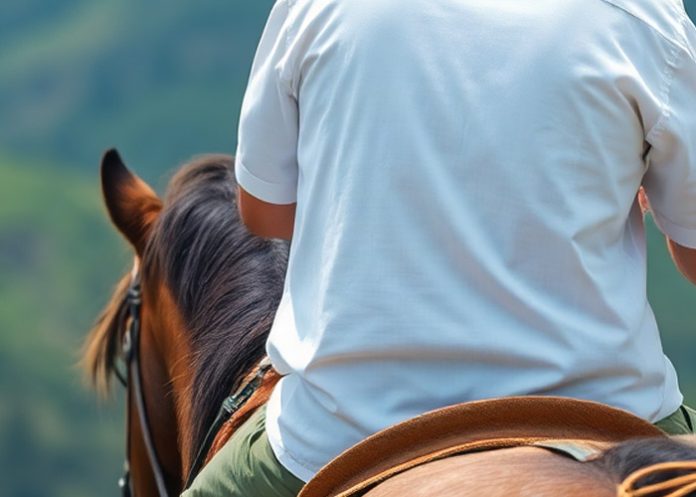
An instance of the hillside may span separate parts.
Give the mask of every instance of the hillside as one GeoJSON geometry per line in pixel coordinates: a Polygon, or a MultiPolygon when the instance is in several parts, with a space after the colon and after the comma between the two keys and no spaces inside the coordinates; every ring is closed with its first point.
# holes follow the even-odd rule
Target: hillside
{"type": "Polygon", "coordinates": [[[100,408],[96,399],[85,387],[76,365],[82,339],[128,260],[126,248],[108,224],[99,199],[96,171],[89,178],[0,156],[0,323],[0,465],[3,469],[0,495],[12,497],[82,497],[113,494],[114,483],[120,469],[123,440],[122,410],[118,405],[100,408]]]}
{"type": "Polygon", "coordinates": [[[253,54],[272,0],[202,0],[195,2],[176,0],[144,2],[129,0],[94,2],[83,0],[2,0],[0,9],[0,148],[31,157],[84,169],[93,167],[102,150],[114,144],[147,171],[147,179],[156,180],[161,173],[197,153],[234,150],[237,115],[253,54]]]}
{"type": "Polygon", "coordinates": [[[659,324],[666,354],[670,357],[679,374],[684,392],[691,404],[696,404],[696,363],[694,356],[696,347],[696,288],[678,273],[674,267],[668,254],[663,237],[656,229],[650,217],[648,223],[648,295],[659,324]]]}

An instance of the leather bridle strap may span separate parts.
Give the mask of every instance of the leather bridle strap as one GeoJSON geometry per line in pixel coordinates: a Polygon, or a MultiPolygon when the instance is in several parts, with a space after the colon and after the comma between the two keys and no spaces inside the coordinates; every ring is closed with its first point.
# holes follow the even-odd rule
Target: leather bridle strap
{"type": "MultiPolygon", "coordinates": [[[[131,282],[126,299],[126,310],[122,320],[131,319],[123,335],[123,349],[124,357],[127,367],[126,384],[133,387],[132,396],[128,395],[128,404],[133,399],[139,418],[142,436],[148,456],[158,492],[160,497],[169,497],[162,467],[155,446],[145,401],[142,380],[142,370],[140,360],[140,339],[142,298],[140,280],[140,274],[137,264],[132,271],[131,282]]],[[[130,474],[130,444],[128,439],[126,459],[124,466],[125,474],[119,482],[123,497],[130,497],[134,494],[130,474]]],[[[128,408],[128,424],[130,425],[130,408],[128,408]]],[[[131,426],[127,426],[127,435],[130,431],[131,426]]]]}
{"type": "Polygon", "coordinates": [[[258,365],[255,372],[251,378],[241,384],[235,393],[224,400],[216,418],[210,427],[191,467],[183,490],[188,490],[203,466],[210,450],[214,443],[217,435],[223,425],[246,404],[262,383],[266,374],[272,367],[270,359],[266,356],[258,365]]]}

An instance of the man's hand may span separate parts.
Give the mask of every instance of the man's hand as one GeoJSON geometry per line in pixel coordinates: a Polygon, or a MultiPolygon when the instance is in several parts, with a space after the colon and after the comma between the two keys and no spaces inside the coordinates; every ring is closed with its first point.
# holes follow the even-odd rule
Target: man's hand
{"type": "Polygon", "coordinates": [[[296,203],[284,205],[274,204],[263,201],[253,196],[238,186],[237,195],[237,201],[240,214],[242,220],[252,234],[266,238],[279,238],[291,241],[294,225],[296,203]]]}

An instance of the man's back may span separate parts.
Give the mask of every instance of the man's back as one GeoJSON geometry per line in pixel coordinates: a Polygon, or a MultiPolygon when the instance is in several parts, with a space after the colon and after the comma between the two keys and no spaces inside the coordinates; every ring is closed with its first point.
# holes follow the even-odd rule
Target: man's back
{"type": "Polygon", "coordinates": [[[674,142],[680,128],[694,133],[696,122],[684,122],[683,84],[693,81],[695,37],[679,1],[544,0],[539,2],[454,0],[281,0],[274,9],[254,70],[240,128],[238,178],[242,187],[269,203],[298,202],[286,291],[267,347],[277,369],[287,374],[269,404],[267,428],[272,447],[283,465],[305,480],[337,453],[381,428],[434,408],[468,400],[516,394],[555,394],[591,399],[626,408],[653,422],[672,413],[682,402],[673,368],[662,354],[657,327],[645,293],[645,245],[641,212],[634,198],[644,181],[662,230],[682,244],[696,247],[696,146],[674,142]],[[273,112],[286,126],[272,136],[262,130],[273,112]],[[269,74],[278,80],[270,90],[269,74]]]}

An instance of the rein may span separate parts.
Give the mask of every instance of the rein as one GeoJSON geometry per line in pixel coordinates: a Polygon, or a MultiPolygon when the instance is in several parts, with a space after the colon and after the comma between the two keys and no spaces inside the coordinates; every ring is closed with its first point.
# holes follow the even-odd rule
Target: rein
{"type": "MultiPolygon", "coordinates": [[[[117,374],[117,376],[127,389],[131,386],[133,387],[133,396],[140,423],[142,435],[158,491],[159,497],[169,497],[162,466],[157,454],[145,402],[142,381],[142,370],[140,360],[140,340],[142,297],[139,268],[137,261],[131,274],[131,281],[126,298],[126,305],[120,317],[119,329],[124,329],[123,340],[123,358],[126,364],[126,374],[117,374]]],[[[124,464],[124,475],[119,481],[119,486],[123,497],[134,497],[130,472],[130,437],[129,437],[131,422],[130,408],[131,396],[127,394],[127,410],[128,414],[127,425],[126,456],[124,464]]]]}

